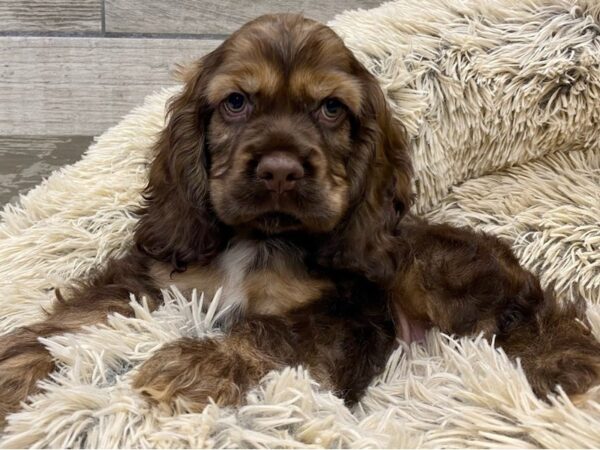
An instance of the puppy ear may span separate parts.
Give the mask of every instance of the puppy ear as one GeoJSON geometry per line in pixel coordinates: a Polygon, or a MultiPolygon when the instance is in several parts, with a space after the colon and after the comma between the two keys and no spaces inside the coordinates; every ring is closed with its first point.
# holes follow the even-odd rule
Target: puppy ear
{"type": "Polygon", "coordinates": [[[356,145],[352,158],[349,162],[349,176],[353,182],[351,188],[351,207],[345,219],[335,231],[333,239],[326,246],[324,253],[326,264],[335,268],[357,272],[378,283],[385,283],[391,280],[397,268],[398,251],[394,237],[399,220],[408,212],[412,202],[411,180],[412,172],[405,129],[393,116],[376,79],[364,69],[364,103],[355,136],[356,145]]]}
{"type": "Polygon", "coordinates": [[[206,263],[217,253],[221,245],[223,234],[222,226],[211,209],[208,193],[208,156],[206,146],[206,130],[212,111],[204,95],[211,74],[219,59],[219,48],[200,60],[187,73],[187,79],[182,92],[172,99],[168,107],[166,126],[161,133],[155,147],[156,156],[151,165],[148,184],[143,194],[145,201],[135,235],[136,244],[141,251],[156,259],[171,263],[176,270],[184,270],[187,263],[195,261],[206,263]]]}

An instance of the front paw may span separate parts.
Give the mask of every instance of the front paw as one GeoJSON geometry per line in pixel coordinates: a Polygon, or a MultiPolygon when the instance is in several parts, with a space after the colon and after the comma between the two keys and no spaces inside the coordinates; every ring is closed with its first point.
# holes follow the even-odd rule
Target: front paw
{"type": "Polygon", "coordinates": [[[152,401],[161,404],[172,405],[181,400],[186,409],[199,412],[212,401],[221,406],[241,404],[242,396],[249,383],[246,365],[241,357],[221,341],[213,339],[196,340],[188,339],[181,340],[165,345],[143,364],[133,382],[133,387],[152,401]]]}
{"type": "Polygon", "coordinates": [[[5,417],[19,408],[20,403],[37,390],[37,382],[48,375],[55,367],[51,356],[45,348],[37,341],[37,335],[24,329],[20,329],[7,335],[0,337],[0,428],[4,426],[5,417]]]}

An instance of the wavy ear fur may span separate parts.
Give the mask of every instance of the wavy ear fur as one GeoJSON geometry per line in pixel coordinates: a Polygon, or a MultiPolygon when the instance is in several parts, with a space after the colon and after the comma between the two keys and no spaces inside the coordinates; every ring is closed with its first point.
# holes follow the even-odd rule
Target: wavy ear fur
{"type": "Polygon", "coordinates": [[[141,251],[155,259],[171,263],[176,270],[185,270],[186,265],[191,262],[208,263],[220,249],[223,239],[223,227],[211,210],[208,194],[208,156],[206,150],[206,128],[212,112],[204,96],[205,89],[213,71],[220,61],[220,47],[203,58],[189,71],[183,91],[171,100],[168,108],[167,123],[160,135],[155,147],[156,156],[151,165],[148,184],[143,194],[145,201],[135,235],[136,245],[141,251]]]}
{"type": "Polygon", "coordinates": [[[349,174],[352,180],[360,180],[353,187],[353,203],[346,218],[334,232],[331,239],[325,246],[320,260],[322,264],[334,268],[357,272],[378,283],[385,283],[391,280],[398,266],[396,246],[394,237],[398,222],[410,208],[413,198],[411,187],[412,168],[408,151],[408,144],[405,129],[393,116],[387,104],[384,96],[375,78],[364,69],[365,105],[358,124],[358,129],[355,133],[356,146],[352,158],[349,162],[349,174]]]}

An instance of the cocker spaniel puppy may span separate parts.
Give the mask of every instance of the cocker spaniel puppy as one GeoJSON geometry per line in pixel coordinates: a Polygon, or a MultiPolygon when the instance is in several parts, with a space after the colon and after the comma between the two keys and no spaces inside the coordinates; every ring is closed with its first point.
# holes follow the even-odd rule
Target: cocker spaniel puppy
{"type": "Polygon", "coordinates": [[[159,307],[161,289],[175,284],[182,292],[205,291],[209,299],[221,285],[228,312],[222,321],[223,337],[198,340],[185,339],[166,346],[138,369],[134,385],[154,401],[168,403],[180,396],[192,408],[201,409],[212,397],[218,404],[235,404],[270,370],[302,363],[322,383],[351,403],[357,401],[373,377],[382,371],[398,337],[408,340],[421,338],[426,327],[437,326],[450,333],[499,335],[498,340],[512,355],[522,357],[535,389],[541,396],[563,382],[571,394],[581,392],[598,379],[599,346],[572,311],[559,310],[550,297],[544,295],[536,278],[521,267],[505,245],[491,237],[445,226],[432,226],[404,217],[411,203],[411,168],[404,129],[393,117],[375,78],[360,64],[331,29],[299,15],[267,15],[248,23],[188,71],[182,92],[170,104],[167,123],[158,140],[134,242],[128,254],[61,294],[44,321],[0,337],[0,418],[15,408],[54,367],[52,358],[37,338],[77,330],[82,326],[104,321],[108,313],[130,314],[129,293],[147,296],[153,308],[159,307]],[[553,334],[551,320],[563,323],[564,335],[553,334]]]}

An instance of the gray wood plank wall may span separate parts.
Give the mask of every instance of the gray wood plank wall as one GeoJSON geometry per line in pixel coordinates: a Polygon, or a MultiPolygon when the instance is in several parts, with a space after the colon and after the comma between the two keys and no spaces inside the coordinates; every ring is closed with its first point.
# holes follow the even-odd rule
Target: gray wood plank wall
{"type": "Polygon", "coordinates": [[[76,161],[96,136],[118,122],[120,118],[156,89],[176,83],[169,75],[174,65],[202,56],[246,21],[268,12],[298,12],[325,22],[343,10],[376,7],[383,0],[182,0],[178,1],[156,0],[0,0],[0,207],[35,185],[57,167],[76,161]]]}
{"type": "Polygon", "coordinates": [[[191,60],[215,48],[220,41],[211,39],[158,39],[43,37],[0,37],[0,61],[5,62],[0,68],[0,98],[4,105],[0,112],[0,135],[14,134],[21,135],[97,135],[112,125],[133,106],[139,104],[147,94],[173,83],[169,75],[174,63],[191,60]]]}
{"type": "Polygon", "coordinates": [[[100,32],[102,28],[102,0],[0,0],[0,32],[62,32],[100,32]]]}
{"type": "Polygon", "coordinates": [[[308,17],[326,22],[345,9],[370,8],[377,6],[382,0],[255,0],[250,1],[228,0],[182,0],[177,3],[178,7],[173,8],[171,3],[163,0],[106,0],[106,30],[110,32],[165,33],[176,33],[199,34],[212,33],[216,34],[230,33],[249,20],[266,13],[285,12],[301,13],[308,17]]]}

